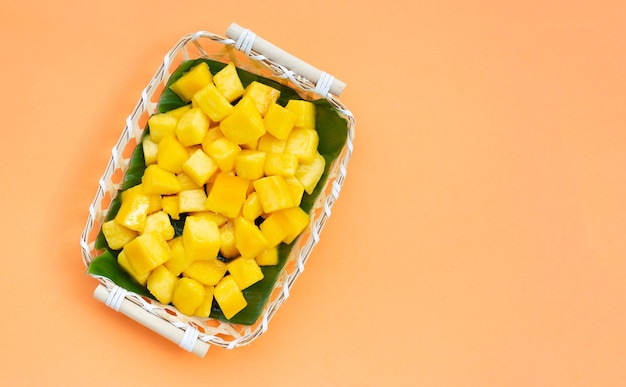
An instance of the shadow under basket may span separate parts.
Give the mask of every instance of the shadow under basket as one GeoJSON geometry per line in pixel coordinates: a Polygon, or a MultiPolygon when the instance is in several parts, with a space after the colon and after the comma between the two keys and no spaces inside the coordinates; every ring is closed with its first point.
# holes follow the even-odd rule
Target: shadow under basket
{"type": "Polygon", "coordinates": [[[100,180],[95,197],[89,208],[89,216],[80,240],[83,260],[89,274],[99,282],[94,292],[94,297],[113,309],[127,316],[198,356],[204,356],[211,345],[230,349],[249,344],[267,330],[269,321],[289,295],[291,287],[302,272],[338,197],[346,175],[347,166],[353,150],[355,120],[352,114],[337,98],[345,86],[342,82],[293,56],[259,37],[250,31],[233,23],[226,31],[226,38],[203,30],[184,36],[165,56],[163,62],[141,94],[139,101],[130,115],[118,141],[112,150],[112,155],[100,180]],[[192,317],[182,314],[173,305],[166,305],[125,288],[104,275],[95,274],[89,270],[91,264],[103,251],[97,247],[96,241],[116,196],[121,189],[135,147],[140,144],[149,117],[157,112],[159,101],[170,77],[182,63],[197,59],[207,59],[224,63],[232,62],[240,69],[275,81],[296,91],[300,98],[312,101],[323,99],[329,103],[333,110],[345,123],[346,136],[336,155],[326,166],[325,180],[321,181],[309,212],[311,222],[295,241],[275,281],[259,318],[252,325],[236,324],[222,319],[192,317]]]}

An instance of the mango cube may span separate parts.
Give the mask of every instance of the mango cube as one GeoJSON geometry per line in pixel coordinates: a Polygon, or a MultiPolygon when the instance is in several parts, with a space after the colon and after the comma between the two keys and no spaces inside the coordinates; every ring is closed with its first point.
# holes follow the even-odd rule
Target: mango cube
{"type": "Polygon", "coordinates": [[[199,188],[197,189],[185,190],[181,191],[178,195],[179,201],[179,212],[183,213],[192,212],[205,211],[206,209],[205,204],[207,197],[203,188],[199,188]]]}
{"type": "Polygon", "coordinates": [[[290,220],[285,216],[283,210],[279,210],[270,215],[261,223],[259,227],[262,233],[268,242],[268,247],[275,247],[278,245],[291,234],[295,231],[290,220]]]}
{"type": "Polygon", "coordinates": [[[193,261],[198,260],[211,260],[216,258],[220,248],[221,240],[219,228],[214,222],[199,217],[189,216],[186,219],[182,236],[186,255],[193,261]]]}
{"type": "Polygon", "coordinates": [[[122,203],[114,219],[118,224],[135,231],[141,232],[145,226],[146,219],[149,213],[151,201],[149,196],[141,192],[141,187],[140,185],[132,191],[130,189],[122,193],[122,203]]]}
{"type": "Polygon", "coordinates": [[[241,257],[231,261],[227,265],[228,271],[235,281],[241,290],[245,289],[264,278],[263,272],[257,263],[253,258],[241,258],[241,257]]]}
{"type": "Polygon", "coordinates": [[[258,144],[256,150],[263,151],[267,153],[283,153],[285,149],[286,145],[286,139],[282,140],[275,137],[275,136],[268,132],[259,138],[258,144]]]}
{"type": "Polygon", "coordinates": [[[196,310],[194,314],[196,316],[204,318],[208,318],[210,314],[212,309],[213,300],[214,286],[205,286],[205,299],[196,310]]]}
{"type": "MultiPolygon", "coordinates": [[[[179,181],[181,185],[181,191],[186,190],[197,189],[202,188],[202,185],[197,184],[191,177],[184,172],[180,172],[182,173],[177,173],[176,176],[179,181]]],[[[184,162],[183,165],[184,167],[184,162]]]]}
{"type": "Polygon", "coordinates": [[[158,144],[165,136],[174,134],[178,123],[178,119],[166,114],[162,113],[158,113],[151,116],[148,120],[149,133],[149,137],[153,142],[158,144]]]}
{"type": "Polygon", "coordinates": [[[150,292],[160,302],[164,304],[168,304],[171,302],[175,286],[179,278],[169,271],[165,266],[162,265],[155,268],[149,275],[147,279],[147,288],[150,292]]]}
{"type": "Polygon", "coordinates": [[[162,113],[174,118],[178,120],[189,110],[192,108],[192,104],[188,104],[172,110],[166,111],[168,112],[162,113]]]}
{"type": "Polygon", "coordinates": [[[194,106],[200,109],[214,122],[218,122],[231,113],[234,108],[230,103],[219,91],[212,82],[201,89],[193,96],[192,101],[194,106]]]}
{"type": "Polygon", "coordinates": [[[295,176],[301,183],[308,194],[312,194],[317,184],[321,178],[324,172],[326,162],[324,158],[321,154],[317,153],[316,154],[312,161],[308,163],[300,163],[296,171],[295,176]]]}
{"type": "Polygon", "coordinates": [[[198,260],[193,262],[183,271],[183,275],[186,277],[192,278],[200,282],[205,285],[213,286],[216,285],[227,272],[227,265],[223,262],[217,259],[211,259],[209,260],[198,260]]]}
{"type": "Polygon", "coordinates": [[[183,171],[183,163],[189,158],[189,154],[186,148],[172,135],[167,135],[158,144],[157,163],[159,167],[174,173],[179,173],[183,171]]]}
{"type": "Polygon", "coordinates": [[[152,214],[148,215],[144,229],[142,233],[155,232],[160,234],[163,239],[167,241],[174,237],[175,231],[171,223],[168,215],[163,211],[159,211],[152,214]]]}
{"type": "Polygon", "coordinates": [[[125,255],[135,272],[140,273],[147,273],[151,271],[168,260],[171,255],[169,247],[165,239],[159,233],[153,232],[149,232],[140,235],[124,246],[123,250],[125,255]]]}
{"type": "Polygon", "coordinates": [[[289,244],[293,242],[304,230],[308,225],[310,221],[310,216],[303,210],[299,206],[290,208],[278,211],[280,215],[289,220],[291,227],[292,232],[285,238],[284,237],[283,242],[289,244]]]}
{"type": "Polygon", "coordinates": [[[218,169],[218,164],[201,149],[197,149],[185,162],[183,165],[183,171],[199,186],[204,185],[213,175],[218,169]]]}
{"type": "Polygon", "coordinates": [[[294,126],[296,118],[294,113],[282,106],[276,103],[272,103],[269,107],[264,117],[264,122],[267,132],[271,133],[275,137],[282,140],[287,139],[294,126]]]}
{"type": "Polygon", "coordinates": [[[219,127],[226,138],[235,143],[240,145],[256,142],[266,131],[262,117],[251,100],[245,99],[241,99],[234,108],[232,112],[221,121],[219,127]]]}
{"type": "Polygon", "coordinates": [[[202,144],[203,147],[207,144],[214,141],[219,138],[224,136],[220,129],[219,130],[219,126],[213,126],[215,127],[210,127],[206,134],[202,144]]]}
{"type": "Polygon", "coordinates": [[[249,181],[241,177],[231,175],[224,173],[219,173],[212,185],[205,204],[206,209],[210,210],[223,215],[229,218],[233,218],[237,217],[246,198],[249,185],[249,181]]]}
{"type": "Polygon", "coordinates": [[[201,109],[197,108],[192,108],[183,115],[178,122],[175,133],[177,138],[182,145],[188,147],[194,145],[201,144],[209,128],[209,119],[201,109]]]}
{"type": "Polygon", "coordinates": [[[158,166],[157,164],[152,164],[146,168],[142,177],[142,183],[144,194],[165,195],[176,194],[181,190],[181,186],[175,174],[158,166]]]}
{"type": "Polygon", "coordinates": [[[268,176],[273,175],[279,175],[284,177],[293,176],[295,175],[298,165],[298,158],[295,154],[287,153],[267,153],[266,160],[264,166],[264,174],[268,176]]]}
{"type": "Polygon", "coordinates": [[[236,282],[232,276],[227,275],[214,287],[214,297],[220,307],[221,311],[227,319],[231,318],[247,306],[247,302],[242,292],[239,288],[236,282]]]}
{"type": "Polygon", "coordinates": [[[189,102],[194,94],[204,86],[212,82],[213,77],[209,69],[209,67],[206,62],[201,62],[193,67],[172,84],[170,85],[170,89],[181,98],[184,102],[189,102]]]}
{"type": "Polygon", "coordinates": [[[266,266],[277,265],[279,260],[278,257],[278,247],[271,247],[273,248],[268,248],[263,251],[254,258],[259,266],[266,266]]]}
{"type": "Polygon", "coordinates": [[[284,177],[277,175],[272,175],[257,180],[253,182],[254,190],[258,193],[262,208],[265,213],[269,213],[281,209],[292,207],[296,205],[293,200],[290,189],[284,177]]]}
{"type": "Polygon", "coordinates": [[[293,201],[298,206],[301,202],[304,194],[304,187],[300,181],[294,176],[290,176],[285,178],[285,180],[289,188],[292,195],[293,201]]]}
{"type": "Polygon", "coordinates": [[[220,227],[223,226],[228,220],[229,219],[222,215],[212,211],[206,210],[203,211],[191,212],[188,214],[190,215],[206,219],[215,222],[219,228],[220,227]]]}
{"type": "Polygon", "coordinates": [[[300,162],[309,163],[316,157],[318,144],[319,144],[319,135],[314,129],[302,128],[294,128],[288,136],[284,153],[295,154],[300,162]]]}
{"type": "Polygon", "coordinates": [[[237,217],[235,220],[235,246],[243,258],[252,258],[260,253],[268,247],[268,243],[261,231],[253,222],[241,217],[237,217]]]}
{"type": "Polygon", "coordinates": [[[248,196],[244,202],[242,209],[242,216],[246,219],[254,223],[257,218],[263,214],[263,209],[257,192],[251,192],[248,196]]]}
{"type": "Polygon", "coordinates": [[[176,237],[167,242],[171,252],[171,258],[163,264],[172,273],[177,276],[181,274],[192,262],[191,257],[188,257],[185,251],[182,237],[176,237]]]}
{"type": "Polygon", "coordinates": [[[297,127],[314,129],[316,124],[316,111],[315,106],[312,102],[303,100],[289,100],[285,108],[295,114],[295,119],[294,126],[297,127]]]}
{"type": "Polygon", "coordinates": [[[268,110],[269,106],[277,101],[280,95],[280,91],[268,85],[261,83],[257,81],[252,81],[246,88],[244,92],[243,98],[247,98],[252,100],[260,114],[264,116],[268,110]]]}
{"type": "Polygon", "coordinates": [[[236,249],[235,244],[234,221],[227,221],[224,225],[220,227],[220,232],[221,240],[220,253],[223,257],[231,259],[236,257],[239,255],[239,251],[236,249]]]}
{"type": "Polygon", "coordinates": [[[163,211],[173,219],[178,220],[180,219],[179,202],[179,195],[170,195],[168,196],[162,196],[162,207],[163,211]]]}
{"type": "Polygon", "coordinates": [[[152,141],[149,136],[145,136],[142,141],[142,146],[144,155],[145,165],[157,164],[158,144],[152,141]]]}
{"type": "Polygon", "coordinates": [[[123,250],[118,254],[117,261],[119,266],[125,271],[138,283],[143,286],[145,286],[149,275],[151,271],[143,272],[137,272],[130,264],[123,250]]]}
{"type": "Polygon", "coordinates": [[[203,142],[203,150],[214,160],[222,171],[227,172],[233,170],[234,168],[237,157],[241,151],[241,148],[236,144],[224,137],[220,137],[211,142],[203,142]]]}
{"type": "Polygon", "coordinates": [[[172,303],[180,312],[189,316],[193,316],[196,310],[204,303],[206,294],[205,286],[198,281],[191,278],[184,277],[177,280],[172,297],[172,303]]]}
{"type": "Polygon", "coordinates": [[[213,81],[216,87],[228,102],[232,102],[243,95],[244,91],[244,88],[240,79],[237,73],[237,70],[234,64],[231,62],[213,76],[213,81]]]}
{"type": "Polygon", "coordinates": [[[119,250],[127,243],[134,239],[138,235],[137,231],[132,230],[126,227],[121,225],[113,219],[106,222],[102,224],[102,231],[105,238],[109,247],[114,250],[119,250]]]}
{"type": "Polygon", "coordinates": [[[266,152],[255,150],[243,149],[238,155],[235,161],[235,171],[236,175],[250,180],[255,180],[264,176],[264,168],[266,156],[266,152]]]}

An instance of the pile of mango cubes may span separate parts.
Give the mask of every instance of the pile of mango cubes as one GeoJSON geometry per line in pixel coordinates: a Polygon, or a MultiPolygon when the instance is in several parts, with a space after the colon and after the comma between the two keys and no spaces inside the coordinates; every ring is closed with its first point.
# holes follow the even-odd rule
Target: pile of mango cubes
{"type": "Polygon", "coordinates": [[[315,126],[315,104],[302,100],[291,100],[284,106],[277,103],[281,91],[254,80],[245,89],[232,62],[213,75],[207,63],[201,61],[169,86],[187,105],[151,116],[148,121],[149,133],[142,142],[146,166],[141,183],[123,192],[120,207],[115,217],[103,224],[102,231],[111,250],[120,250],[117,260],[120,266],[163,304],[172,304],[181,312],[190,316],[209,317],[214,298],[227,320],[248,306],[242,290],[263,279],[261,266],[278,264],[278,245],[292,242],[308,225],[310,218],[299,206],[305,191],[311,194],[323,174],[325,161],[317,149],[319,138],[315,126]],[[182,235],[175,236],[172,220],[185,219],[182,235]]]}

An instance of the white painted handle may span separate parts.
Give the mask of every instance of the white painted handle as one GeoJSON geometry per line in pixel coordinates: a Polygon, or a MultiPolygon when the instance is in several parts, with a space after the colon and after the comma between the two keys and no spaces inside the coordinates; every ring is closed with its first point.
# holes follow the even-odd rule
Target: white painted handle
{"type": "MultiPolygon", "coordinates": [[[[277,63],[302,76],[317,84],[322,76],[323,72],[315,67],[290,54],[282,49],[265,40],[260,37],[256,36],[252,45],[252,49],[272,61],[277,63]]],[[[228,28],[226,32],[227,37],[236,41],[239,39],[246,29],[233,22],[228,28]]],[[[329,88],[329,90],[332,94],[339,96],[345,87],[345,83],[335,78],[329,88]]]]}
{"type": "MultiPolygon", "coordinates": [[[[179,345],[183,339],[185,331],[174,326],[168,322],[149,312],[125,298],[120,305],[119,312],[175,343],[179,345]]],[[[200,357],[204,357],[209,349],[209,344],[197,339],[196,339],[191,352],[200,357]]],[[[106,287],[100,284],[96,288],[94,292],[94,297],[100,301],[106,304],[106,300],[110,293],[106,287]]]]}

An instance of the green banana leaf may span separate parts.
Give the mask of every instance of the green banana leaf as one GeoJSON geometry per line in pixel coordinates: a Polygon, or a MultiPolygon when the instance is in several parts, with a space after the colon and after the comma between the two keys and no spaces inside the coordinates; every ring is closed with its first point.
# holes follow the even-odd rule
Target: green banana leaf
{"type": "MultiPolygon", "coordinates": [[[[301,204],[302,209],[309,212],[326,181],[330,165],[339,155],[345,144],[348,131],[347,121],[337,113],[326,99],[319,99],[312,102],[316,105],[316,125],[320,140],[318,150],[326,159],[326,169],[313,194],[304,194],[301,204]]],[[[293,245],[282,244],[279,247],[279,263],[274,266],[262,266],[264,278],[242,292],[249,305],[230,319],[226,319],[218,305],[214,300],[210,317],[238,324],[251,325],[257,321],[270,297],[274,285],[285,264],[293,245]]],[[[101,231],[96,240],[96,249],[104,252],[92,261],[87,270],[89,274],[107,277],[121,287],[147,297],[154,299],[147,289],[136,282],[117,263],[118,251],[110,249],[101,231]]],[[[227,64],[206,59],[197,59],[183,62],[170,78],[159,100],[158,111],[165,112],[182,106],[186,103],[169,89],[170,85],[182,76],[189,69],[202,61],[206,62],[214,75],[227,64]]],[[[129,168],[124,177],[122,189],[112,201],[106,220],[114,218],[121,204],[121,192],[140,183],[146,166],[142,146],[137,146],[131,156],[129,168]]],[[[302,99],[296,91],[273,80],[259,76],[238,68],[238,74],[244,87],[252,82],[256,81],[272,86],[281,92],[278,103],[284,106],[291,99],[302,99]]],[[[184,215],[178,220],[171,220],[177,236],[182,234],[184,223],[184,215]]],[[[144,135],[149,134],[149,128],[145,129],[144,135]]]]}

